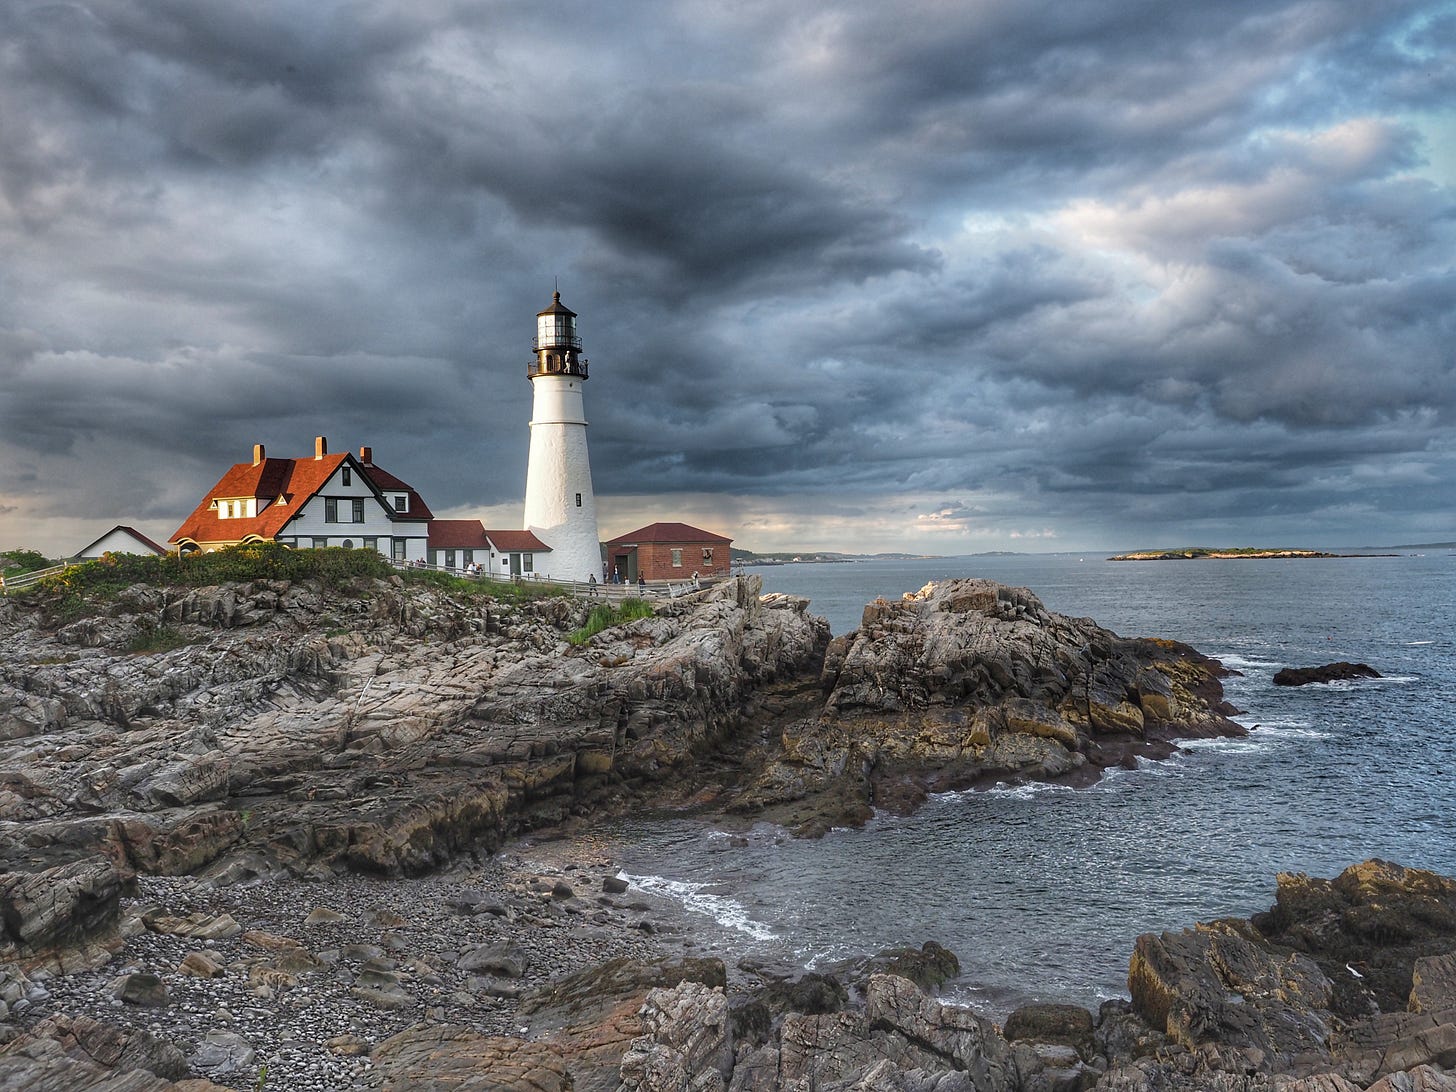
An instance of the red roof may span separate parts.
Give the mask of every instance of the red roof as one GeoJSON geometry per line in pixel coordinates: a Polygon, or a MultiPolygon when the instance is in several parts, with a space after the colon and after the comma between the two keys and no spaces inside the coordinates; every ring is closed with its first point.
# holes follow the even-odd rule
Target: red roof
{"type": "Polygon", "coordinates": [[[394,512],[394,518],[398,520],[432,520],[434,515],[416,491],[406,483],[391,474],[372,464],[361,464],[362,471],[375,487],[382,492],[407,492],[409,497],[407,512],[394,512]]]}
{"type": "Polygon", "coordinates": [[[265,458],[259,463],[234,463],[171,537],[172,544],[187,540],[197,542],[240,541],[250,536],[273,539],[333,475],[345,460],[361,472],[377,491],[408,492],[410,511],[395,514],[392,504],[385,502],[393,519],[400,521],[431,521],[431,512],[411,486],[373,465],[363,465],[345,451],[316,458],[291,459],[265,458]],[[220,519],[212,504],[216,500],[257,498],[261,510],[257,516],[220,519]]]}
{"type": "Polygon", "coordinates": [[[237,463],[229,469],[171,537],[173,543],[189,539],[196,542],[241,540],[251,535],[271,540],[283,527],[328,480],[341,463],[350,457],[345,452],[315,458],[302,460],[266,458],[260,463],[237,463]],[[270,503],[257,516],[220,519],[213,507],[214,500],[255,498],[270,503]]]}
{"type": "Polygon", "coordinates": [[[428,529],[428,547],[434,549],[488,549],[485,530],[480,520],[435,519],[430,522],[428,529]]]}
{"type": "Polygon", "coordinates": [[[732,543],[733,539],[678,522],[656,522],[625,535],[609,540],[608,545],[626,545],[646,543],[687,543],[694,544],[703,542],[732,543]]]}
{"type": "Polygon", "coordinates": [[[498,552],[549,552],[550,548],[528,530],[487,530],[483,533],[498,552]]]}

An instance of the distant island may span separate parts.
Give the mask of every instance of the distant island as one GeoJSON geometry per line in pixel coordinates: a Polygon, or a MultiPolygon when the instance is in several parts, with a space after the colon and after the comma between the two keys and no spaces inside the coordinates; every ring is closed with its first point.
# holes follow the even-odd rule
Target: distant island
{"type": "Polygon", "coordinates": [[[929,560],[938,559],[939,555],[931,555],[895,552],[868,554],[855,554],[826,551],[786,551],[759,553],[734,547],[731,551],[732,562],[736,565],[779,565],[803,563],[846,563],[876,560],[929,560]]]}
{"type": "Polygon", "coordinates": [[[1324,558],[1390,556],[1397,555],[1341,554],[1313,550],[1295,549],[1245,547],[1235,548],[1189,547],[1180,549],[1135,551],[1110,557],[1110,561],[1142,561],[1216,559],[1253,559],[1324,558]]]}

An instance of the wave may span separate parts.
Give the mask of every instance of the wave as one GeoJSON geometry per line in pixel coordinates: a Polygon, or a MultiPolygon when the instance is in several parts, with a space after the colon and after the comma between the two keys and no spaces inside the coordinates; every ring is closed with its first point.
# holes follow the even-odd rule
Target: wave
{"type": "Polygon", "coordinates": [[[1226,667],[1238,669],[1249,668],[1261,668],[1281,666],[1281,662],[1276,660],[1258,659],[1237,654],[1230,654],[1212,653],[1213,657],[1226,667]]]}
{"type": "Polygon", "coordinates": [[[1304,740],[1314,741],[1330,739],[1331,733],[1310,726],[1307,721],[1267,721],[1251,726],[1250,736],[1242,737],[1222,737],[1181,741],[1180,748],[1186,751],[1237,754],[1256,753],[1285,747],[1304,740]]]}
{"type": "Polygon", "coordinates": [[[770,940],[778,937],[769,927],[751,918],[742,904],[731,898],[708,891],[710,884],[679,880],[653,875],[635,875],[620,871],[617,875],[631,886],[645,893],[664,896],[676,900],[688,911],[707,915],[723,926],[742,932],[758,940],[770,940]]]}
{"type": "Polygon", "coordinates": [[[1436,643],[1432,640],[1418,640],[1405,642],[1406,646],[1421,646],[1430,645],[1436,643]]]}

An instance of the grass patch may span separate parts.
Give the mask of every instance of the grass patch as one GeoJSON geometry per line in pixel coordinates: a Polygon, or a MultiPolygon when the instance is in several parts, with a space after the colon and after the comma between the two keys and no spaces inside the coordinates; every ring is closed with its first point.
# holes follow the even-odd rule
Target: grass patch
{"type": "Polygon", "coordinates": [[[539,599],[567,595],[567,590],[558,585],[536,581],[501,581],[477,578],[467,578],[436,570],[407,568],[396,571],[406,584],[433,588],[449,594],[492,599],[503,602],[526,602],[539,599]]]}
{"type": "MultiPolygon", "coordinates": [[[[463,578],[430,569],[397,569],[373,550],[332,547],[292,549],[273,542],[256,542],[200,554],[152,556],[109,553],[99,560],[74,565],[37,583],[34,589],[52,596],[49,608],[61,622],[84,616],[90,603],[109,600],[133,584],[188,588],[257,581],[313,581],[330,590],[348,589],[369,581],[398,575],[407,586],[432,588],[449,594],[487,598],[514,604],[567,593],[561,587],[543,582],[512,583],[463,578]]],[[[11,551],[29,555],[34,551],[11,551]]]]}
{"type": "Polygon", "coordinates": [[[600,604],[592,609],[585,625],[569,634],[567,639],[572,645],[581,646],[597,634],[611,627],[642,618],[653,616],[654,610],[650,603],[641,598],[627,598],[615,606],[606,603],[600,604]]]}
{"type": "Polygon", "coordinates": [[[160,626],[137,633],[127,644],[127,652],[135,654],[153,653],[169,651],[192,643],[191,639],[171,627],[160,626]]]}

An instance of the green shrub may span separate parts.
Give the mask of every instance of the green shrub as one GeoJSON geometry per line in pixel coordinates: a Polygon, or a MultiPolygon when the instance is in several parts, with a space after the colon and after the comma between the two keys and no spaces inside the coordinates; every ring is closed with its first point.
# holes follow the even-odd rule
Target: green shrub
{"type": "Polygon", "coordinates": [[[0,552],[0,572],[7,576],[18,575],[37,571],[49,567],[56,563],[34,550],[21,548],[0,552]]]}
{"type": "Polygon", "coordinates": [[[606,603],[599,604],[592,609],[584,626],[572,632],[567,638],[570,643],[577,646],[583,645],[597,634],[609,628],[634,620],[652,616],[654,611],[650,603],[640,598],[626,598],[616,607],[606,603]]]}
{"type": "Polygon", "coordinates": [[[394,571],[375,551],[337,548],[294,550],[270,541],[240,545],[208,553],[153,555],[107,554],[100,559],[72,566],[39,582],[38,589],[58,593],[63,605],[69,600],[107,599],[135,583],[161,587],[197,587],[258,580],[315,580],[328,587],[345,587],[360,580],[386,577],[394,571]]]}

